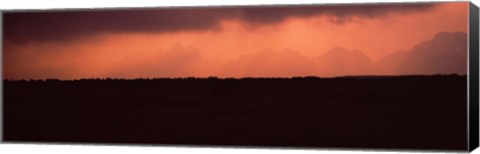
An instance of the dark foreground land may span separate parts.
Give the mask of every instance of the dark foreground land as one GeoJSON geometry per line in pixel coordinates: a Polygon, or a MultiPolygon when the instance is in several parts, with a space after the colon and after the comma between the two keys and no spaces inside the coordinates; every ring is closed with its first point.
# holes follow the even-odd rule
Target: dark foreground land
{"type": "Polygon", "coordinates": [[[4,141],[75,142],[165,144],[202,145],[278,146],[289,147],[330,147],[408,149],[466,149],[467,141],[467,92],[466,76],[445,76],[362,77],[356,77],[325,79],[315,78],[275,79],[166,79],[144,80],[87,80],[65,81],[50,80],[46,81],[4,81],[4,141]]]}

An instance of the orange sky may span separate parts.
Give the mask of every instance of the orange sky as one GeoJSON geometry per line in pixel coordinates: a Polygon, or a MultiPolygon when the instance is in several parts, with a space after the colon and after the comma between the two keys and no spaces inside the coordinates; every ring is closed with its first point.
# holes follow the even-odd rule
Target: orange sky
{"type": "MultiPolygon", "coordinates": [[[[379,70],[374,73],[363,71],[337,73],[333,72],[324,73],[325,65],[302,70],[301,66],[316,65],[314,61],[332,49],[337,47],[350,51],[358,51],[375,63],[381,58],[398,51],[409,51],[420,43],[431,39],[440,32],[467,32],[468,10],[468,2],[440,3],[428,9],[403,13],[389,12],[371,17],[351,15],[342,22],[334,22],[342,16],[325,13],[302,16],[289,16],[279,21],[266,24],[258,24],[253,21],[242,18],[219,18],[216,28],[201,30],[183,29],[165,32],[111,31],[96,31],[92,34],[83,36],[75,34],[67,41],[29,38],[28,34],[23,34],[28,41],[14,41],[12,36],[20,36],[14,34],[5,36],[4,47],[4,78],[10,79],[51,78],[70,79],[100,77],[128,78],[151,77],[217,76],[224,77],[266,76],[281,77],[310,75],[325,76],[392,74],[391,71],[379,70]],[[253,71],[246,73],[240,72],[247,70],[257,70],[258,75],[253,71]],[[257,58],[265,55],[267,59],[257,58]],[[302,61],[310,61],[303,65],[302,61]],[[263,69],[250,67],[264,67],[263,69]]],[[[15,23],[14,18],[7,18],[4,24],[15,23]]],[[[172,19],[168,22],[184,22],[172,19]]],[[[9,32],[9,26],[5,26],[5,31],[9,32]]],[[[35,30],[43,30],[39,25],[35,30]]],[[[65,30],[76,31],[72,28],[65,30]]]]}

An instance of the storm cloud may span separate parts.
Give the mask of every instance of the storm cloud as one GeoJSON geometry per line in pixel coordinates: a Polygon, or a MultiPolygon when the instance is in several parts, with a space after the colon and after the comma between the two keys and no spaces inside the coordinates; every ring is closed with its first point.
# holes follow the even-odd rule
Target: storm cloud
{"type": "Polygon", "coordinates": [[[430,3],[402,3],[400,4],[372,4],[328,5],[301,5],[279,6],[247,6],[201,7],[165,8],[123,9],[68,10],[58,11],[24,12],[8,12],[4,13],[4,27],[3,31],[5,40],[19,43],[31,41],[66,41],[92,35],[106,33],[160,33],[186,31],[196,31],[215,30],[219,28],[221,20],[239,20],[246,24],[255,25],[262,25],[275,24],[283,21],[288,18],[297,17],[308,17],[318,15],[323,15],[332,17],[332,22],[341,24],[354,17],[370,19],[383,17],[395,13],[400,14],[424,11],[434,8],[436,4],[430,3]]]}

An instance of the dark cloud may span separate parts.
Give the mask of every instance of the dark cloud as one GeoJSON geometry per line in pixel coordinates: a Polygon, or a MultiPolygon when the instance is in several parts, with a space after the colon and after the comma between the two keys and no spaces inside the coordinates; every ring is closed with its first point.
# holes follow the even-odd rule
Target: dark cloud
{"type": "Polygon", "coordinates": [[[436,4],[430,3],[403,3],[401,4],[374,4],[328,5],[264,6],[236,7],[222,7],[172,8],[139,9],[109,10],[54,11],[32,12],[10,12],[4,13],[4,39],[15,42],[36,41],[65,41],[93,34],[114,32],[112,33],[125,32],[163,32],[194,31],[213,30],[219,27],[219,20],[228,19],[237,19],[249,24],[272,24],[280,22],[289,17],[306,17],[319,14],[335,16],[333,21],[337,23],[343,23],[352,17],[369,18],[378,18],[393,13],[406,13],[429,10],[436,4]]]}

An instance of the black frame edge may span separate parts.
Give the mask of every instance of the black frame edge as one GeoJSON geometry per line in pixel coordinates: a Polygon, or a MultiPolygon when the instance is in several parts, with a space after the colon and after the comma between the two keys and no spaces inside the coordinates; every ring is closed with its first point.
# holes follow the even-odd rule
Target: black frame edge
{"type": "Polygon", "coordinates": [[[468,106],[469,118],[468,124],[469,129],[468,136],[468,150],[472,151],[479,146],[479,8],[474,4],[470,1],[469,10],[469,86],[469,102],[468,106]]]}
{"type": "Polygon", "coordinates": [[[5,142],[4,137],[4,129],[5,125],[4,120],[4,112],[5,114],[4,105],[4,98],[3,79],[3,75],[4,51],[4,35],[3,37],[4,31],[4,13],[6,13],[2,10],[0,10],[0,74],[0,99],[0,144],[5,142]]]}

